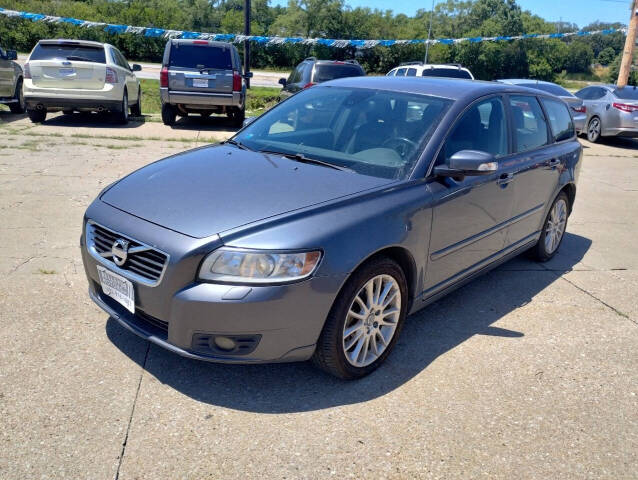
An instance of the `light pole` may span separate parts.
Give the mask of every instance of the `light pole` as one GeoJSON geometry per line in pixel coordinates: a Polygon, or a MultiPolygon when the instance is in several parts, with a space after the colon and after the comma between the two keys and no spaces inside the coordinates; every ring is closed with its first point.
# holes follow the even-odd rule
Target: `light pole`
{"type": "Polygon", "coordinates": [[[430,13],[429,25],[428,36],[426,45],[426,49],[424,63],[427,64],[430,44],[429,42],[431,37],[432,24],[434,12],[435,0],[432,0],[432,5],[430,13]]]}
{"type": "MultiPolygon", "coordinates": [[[[250,68],[250,40],[244,40],[244,71],[246,86],[248,88],[250,88],[250,80],[249,76],[250,68]]],[[[251,0],[245,0],[244,5],[244,34],[248,36],[251,30],[250,28],[251,12],[251,0]]]]}

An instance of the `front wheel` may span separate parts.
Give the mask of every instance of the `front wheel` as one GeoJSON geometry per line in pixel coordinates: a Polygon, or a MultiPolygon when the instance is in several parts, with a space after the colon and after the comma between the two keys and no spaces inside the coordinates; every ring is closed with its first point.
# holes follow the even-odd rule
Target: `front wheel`
{"type": "Polygon", "coordinates": [[[403,270],[396,262],[389,258],[381,257],[366,264],[352,275],[338,296],[329,314],[318,341],[312,360],[317,367],[339,378],[346,379],[360,378],[374,371],[386,358],[395,345],[407,313],[408,298],[407,283],[403,270]]]}
{"type": "Polygon", "coordinates": [[[597,117],[593,117],[588,123],[587,132],[587,138],[590,142],[595,143],[599,141],[601,136],[602,128],[601,120],[597,117]]]}
{"type": "Polygon", "coordinates": [[[562,242],[566,230],[569,213],[569,200],[565,192],[561,192],[555,200],[546,218],[540,238],[537,244],[532,248],[530,252],[535,260],[542,262],[548,261],[555,256],[562,242]]]}
{"type": "Polygon", "coordinates": [[[15,93],[14,97],[17,101],[17,102],[9,104],[9,106],[11,113],[18,114],[24,113],[26,109],[26,104],[24,96],[23,85],[23,80],[19,79],[16,85],[15,93]]]}

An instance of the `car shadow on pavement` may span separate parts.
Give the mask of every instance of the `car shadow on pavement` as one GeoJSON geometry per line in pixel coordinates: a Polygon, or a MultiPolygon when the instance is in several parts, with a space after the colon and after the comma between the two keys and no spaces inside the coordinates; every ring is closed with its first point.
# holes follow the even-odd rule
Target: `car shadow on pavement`
{"type": "Polygon", "coordinates": [[[67,127],[71,128],[84,127],[99,129],[107,128],[112,129],[131,129],[141,127],[146,121],[146,117],[129,117],[129,121],[125,124],[119,123],[111,117],[108,113],[86,112],[76,112],[71,114],[52,114],[41,124],[46,126],[67,127]]]}
{"type": "Polygon", "coordinates": [[[16,114],[12,113],[9,111],[0,111],[0,125],[5,124],[10,124],[10,123],[25,119],[28,116],[25,114],[16,114]]]}
{"type": "MultiPolygon", "coordinates": [[[[256,365],[229,365],[209,363],[184,358],[151,344],[142,367],[164,384],[200,402],[245,411],[263,413],[284,413],[309,411],[362,402],[376,398],[396,389],[420,373],[439,357],[476,335],[498,336],[501,342],[515,342],[525,333],[494,326],[502,317],[527,304],[540,292],[559,279],[561,274],[571,270],[584,256],[591,244],[590,239],[567,233],[560,254],[545,264],[539,264],[523,257],[519,257],[486,274],[408,318],[395,349],[379,369],[361,380],[348,382],[334,378],[316,369],[308,362],[303,363],[256,365]]],[[[144,351],[146,342],[123,328],[113,319],[109,317],[106,327],[107,336],[123,353],[139,364],[140,351],[144,351]]]]}
{"type": "Polygon", "coordinates": [[[197,114],[191,114],[185,117],[178,117],[177,121],[169,128],[176,130],[194,130],[222,132],[235,132],[239,130],[238,128],[234,127],[226,116],[218,116],[212,115],[208,117],[203,117],[197,114]]]}

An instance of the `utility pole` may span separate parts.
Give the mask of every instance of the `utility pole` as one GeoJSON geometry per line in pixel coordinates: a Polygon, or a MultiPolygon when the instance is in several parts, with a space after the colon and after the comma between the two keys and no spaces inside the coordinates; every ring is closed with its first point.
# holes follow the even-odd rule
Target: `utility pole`
{"type": "Polygon", "coordinates": [[[627,33],[626,40],[617,81],[617,87],[622,88],[627,86],[632,65],[634,48],[636,41],[636,35],[638,28],[638,0],[631,0],[631,16],[627,33]]]}
{"type": "MultiPolygon", "coordinates": [[[[250,80],[249,76],[250,68],[250,41],[245,39],[244,44],[244,71],[246,86],[248,88],[250,88],[250,80]]],[[[244,24],[245,22],[244,31],[244,35],[250,35],[251,30],[250,26],[251,18],[251,0],[245,0],[244,5],[244,24]]]]}
{"type": "Polygon", "coordinates": [[[435,0],[432,0],[432,6],[431,8],[429,22],[428,37],[426,45],[426,49],[424,61],[424,64],[427,64],[428,60],[430,41],[431,38],[432,24],[434,13],[435,0]]]}

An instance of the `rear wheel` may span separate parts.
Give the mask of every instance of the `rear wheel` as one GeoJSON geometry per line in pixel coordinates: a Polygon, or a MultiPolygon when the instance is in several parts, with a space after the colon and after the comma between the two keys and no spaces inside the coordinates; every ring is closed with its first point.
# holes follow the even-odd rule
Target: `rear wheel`
{"type": "Polygon", "coordinates": [[[141,107],[142,97],[141,89],[142,88],[138,89],[138,95],[136,104],[131,106],[131,115],[135,117],[141,117],[142,115],[142,111],[141,107]]]}
{"type": "Polygon", "coordinates": [[[588,122],[587,133],[587,137],[590,142],[595,143],[599,141],[601,136],[602,126],[600,119],[598,117],[594,117],[588,122]]]}
{"type": "Polygon", "coordinates": [[[19,79],[17,83],[14,98],[19,101],[9,104],[10,112],[16,114],[24,113],[26,109],[26,103],[24,98],[23,85],[23,80],[19,79]]]}
{"type": "Polygon", "coordinates": [[[400,266],[389,258],[381,257],[366,264],[352,275],[338,296],[329,314],[318,341],[312,360],[316,366],[337,377],[344,379],[354,379],[362,377],[374,371],[386,358],[395,345],[407,313],[408,296],[405,276],[400,266]]]}
{"type": "Polygon", "coordinates": [[[30,119],[33,123],[41,123],[45,121],[47,113],[46,109],[42,108],[44,109],[31,110],[27,110],[27,113],[30,119]]]}
{"type": "Polygon", "coordinates": [[[115,113],[115,120],[119,123],[124,124],[128,123],[129,117],[129,108],[127,91],[125,89],[123,97],[120,111],[115,113]]]}
{"type": "Polygon", "coordinates": [[[162,104],[161,114],[162,120],[165,125],[170,126],[174,125],[176,118],[176,111],[175,107],[169,104],[162,104]]]}
{"type": "Polygon", "coordinates": [[[74,110],[72,109],[66,109],[61,112],[65,115],[70,115],[74,113],[74,110]]]}
{"type": "Polygon", "coordinates": [[[550,260],[557,252],[562,242],[566,230],[569,213],[569,200],[565,192],[561,192],[555,200],[546,218],[541,235],[538,242],[530,251],[534,259],[538,261],[543,262],[550,260]]]}
{"type": "Polygon", "coordinates": [[[245,119],[245,107],[240,108],[234,108],[228,112],[228,116],[232,123],[236,127],[242,127],[245,119]]]}

